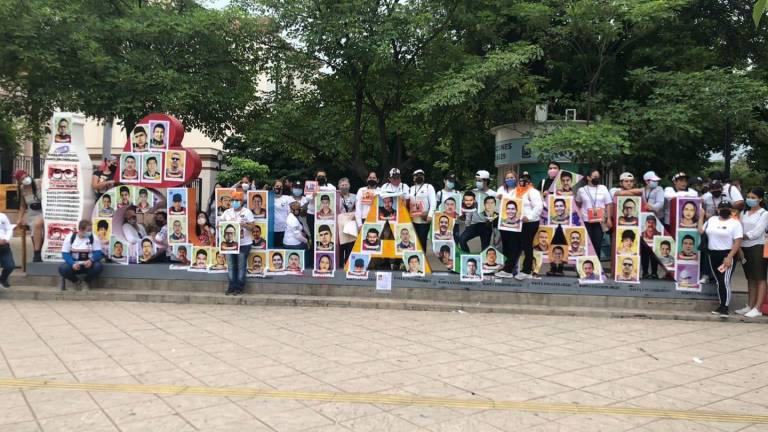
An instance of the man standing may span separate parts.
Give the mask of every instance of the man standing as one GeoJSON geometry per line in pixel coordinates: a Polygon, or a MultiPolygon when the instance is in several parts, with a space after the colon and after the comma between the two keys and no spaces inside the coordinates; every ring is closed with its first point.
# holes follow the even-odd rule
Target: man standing
{"type": "MultiPolygon", "coordinates": [[[[59,270],[59,274],[64,278],[78,284],[78,289],[90,290],[90,282],[102,272],[103,268],[100,261],[102,257],[102,245],[98,238],[94,236],[91,230],[92,224],[90,220],[81,220],[78,225],[78,231],[63,241],[61,253],[65,262],[60,265],[59,270]],[[78,274],[85,274],[84,280],[80,283],[76,276],[78,274]]],[[[61,290],[65,289],[63,280],[61,290]]]]}
{"type": "Polygon", "coordinates": [[[405,196],[409,195],[410,189],[408,185],[401,182],[401,171],[397,168],[392,168],[389,172],[389,182],[382,186],[380,190],[381,194],[386,194],[396,196],[405,196]]]}
{"type": "Polygon", "coordinates": [[[11,239],[13,235],[13,227],[8,218],[4,213],[0,213],[0,266],[2,269],[0,272],[0,286],[7,288],[11,287],[10,286],[8,278],[15,268],[15,264],[10,244],[11,239]]]}
{"type": "Polygon", "coordinates": [[[231,208],[225,211],[217,221],[224,222],[236,222],[240,224],[241,235],[238,254],[227,254],[227,261],[229,286],[226,292],[227,296],[231,294],[238,295],[244,293],[247,258],[250,252],[253,241],[251,234],[254,224],[255,219],[251,211],[244,206],[244,196],[243,192],[237,191],[231,195],[231,208]]]}
{"type": "Polygon", "coordinates": [[[431,222],[437,205],[435,188],[430,184],[425,182],[425,172],[421,169],[417,169],[413,175],[414,185],[410,188],[409,195],[409,206],[416,235],[423,250],[427,251],[427,241],[431,222]],[[420,214],[414,216],[414,209],[420,211],[420,214]]]}
{"type": "MultiPolygon", "coordinates": [[[[489,246],[493,230],[492,223],[474,209],[466,212],[463,204],[462,209],[462,214],[458,219],[464,222],[466,228],[461,234],[459,238],[459,246],[466,252],[470,252],[468,242],[476,237],[480,237],[481,243],[481,250],[485,250],[489,246]]],[[[475,189],[471,191],[475,202],[480,202],[493,191],[489,188],[490,174],[487,170],[478,170],[475,177],[476,181],[475,185],[475,189]]]]}

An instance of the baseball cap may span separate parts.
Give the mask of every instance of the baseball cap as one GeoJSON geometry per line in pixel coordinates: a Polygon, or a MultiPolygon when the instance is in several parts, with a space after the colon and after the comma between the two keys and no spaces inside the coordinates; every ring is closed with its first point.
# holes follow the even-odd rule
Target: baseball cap
{"type": "Polygon", "coordinates": [[[173,195],[172,200],[174,202],[182,202],[182,198],[181,194],[177,194],[179,193],[173,195]]]}
{"type": "Polygon", "coordinates": [[[400,170],[397,168],[391,168],[389,172],[389,176],[390,178],[395,177],[399,177],[401,174],[400,170]]]}
{"type": "Polygon", "coordinates": [[[646,181],[650,180],[653,181],[658,181],[661,179],[656,175],[655,171],[647,171],[643,176],[643,180],[646,181]]]}
{"type": "Polygon", "coordinates": [[[18,170],[14,172],[13,177],[18,181],[22,180],[23,178],[27,177],[28,173],[24,170],[18,170]]]}
{"type": "Polygon", "coordinates": [[[478,170],[476,173],[476,177],[478,177],[481,179],[490,179],[490,174],[488,171],[484,170],[478,170]]]}
{"type": "Polygon", "coordinates": [[[673,176],[672,180],[675,181],[682,178],[688,179],[689,178],[688,175],[684,172],[679,172],[673,176]]]}
{"type": "Polygon", "coordinates": [[[728,209],[732,208],[732,205],[730,201],[723,199],[718,205],[718,209],[724,209],[724,208],[728,209]]]}
{"type": "Polygon", "coordinates": [[[634,178],[633,174],[628,172],[625,172],[620,175],[620,181],[627,180],[634,180],[634,178]]]}
{"type": "Polygon", "coordinates": [[[418,169],[413,172],[413,174],[414,176],[418,174],[425,175],[425,174],[424,170],[420,169],[418,169]]]}

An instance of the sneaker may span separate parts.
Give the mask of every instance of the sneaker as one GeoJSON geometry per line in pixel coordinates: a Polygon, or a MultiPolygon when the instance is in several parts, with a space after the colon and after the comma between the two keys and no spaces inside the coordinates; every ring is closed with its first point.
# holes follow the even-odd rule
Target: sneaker
{"type": "Polygon", "coordinates": [[[512,278],[515,276],[511,273],[509,273],[505,271],[502,270],[495,273],[495,277],[502,278],[512,278]]]}
{"type": "Polygon", "coordinates": [[[698,282],[700,284],[705,284],[709,282],[709,277],[705,275],[700,278],[698,282]]]}
{"type": "Polygon", "coordinates": [[[735,309],[735,313],[740,315],[744,315],[754,309],[747,305],[743,308],[736,310],[735,309]]]}
{"type": "Polygon", "coordinates": [[[83,280],[80,284],[80,289],[87,292],[88,291],[91,289],[90,284],[88,281],[83,280]]]}
{"type": "Polygon", "coordinates": [[[648,277],[648,279],[655,280],[659,279],[659,278],[658,274],[654,273],[651,273],[648,277]]]}
{"type": "Polygon", "coordinates": [[[41,251],[35,251],[33,255],[33,262],[37,263],[42,262],[41,251]]]}
{"type": "Polygon", "coordinates": [[[642,274],[641,279],[649,279],[650,277],[651,276],[647,273],[643,273],[645,274],[642,274]]]}
{"type": "Polygon", "coordinates": [[[0,286],[1,286],[6,289],[11,287],[10,286],[8,279],[2,279],[4,280],[0,280],[0,286]]]}
{"type": "Polygon", "coordinates": [[[518,272],[514,277],[516,280],[520,281],[524,280],[532,278],[531,277],[531,275],[523,272],[518,272]]]}
{"type": "Polygon", "coordinates": [[[727,307],[723,308],[719,307],[716,309],[711,311],[711,314],[716,315],[723,316],[727,317],[729,314],[728,308],[727,307]]]}
{"type": "Polygon", "coordinates": [[[754,318],[759,317],[763,315],[761,311],[756,308],[753,308],[748,312],[743,315],[748,318],[754,318]]]}
{"type": "Polygon", "coordinates": [[[225,292],[225,295],[230,295],[234,294],[234,290],[230,288],[225,292]]]}

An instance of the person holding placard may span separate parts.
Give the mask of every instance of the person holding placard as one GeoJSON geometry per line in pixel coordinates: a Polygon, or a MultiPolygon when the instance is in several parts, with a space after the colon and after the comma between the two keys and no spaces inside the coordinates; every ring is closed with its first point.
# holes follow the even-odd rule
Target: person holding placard
{"type": "Polygon", "coordinates": [[[539,229],[541,214],[543,210],[543,200],[540,192],[533,187],[530,174],[524,171],[520,176],[513,195],[514,199],[522,201],[522,227],[520,233],[512,232],[512,251],[511,256],[507,256],[504,267],[496,276],[503,277],[510,277],[522,251],[524,256],[522,269],[514,277],[518,280],[524,280],[532,277],[533,269],[533,241],[539,229]]]}
{"type": "Polygon", "coordinates": [[[244,205],[244,195],[242,191],[237,191],[231,194],[231,207],[225,211],[218,219],[218,223],[225,222],[235,222],[239,223],[240,231],[239,254],[227,254],[227,260],[229,287],[226,293],[228,295],[232,294],[237,295],[244,293],[247,260],[253,241],[251,234],[255,219],[252,212],[244,205]]]}
{"type": "Polygon", "coordinates": [[[409,192],[409,207],[415,231],[421,247],[425,252],[427,249],[427,241],[431,223],[437,206],[436,193],[435,188],[430,184],[425,182],[425,172],[421,169],[417,169],[413,174],[413,179],[414,183],[409,192]]]}
{"type": "Polygon", "coordinates": [[[597,255],[600,259],[601,246],[603,237],[603,223],[609,230],[612,226],[611,210],[612,204],[612,197],[609,191],[605,186],[601,184],[601,174],[599,169],[592,169],[587,176],[588,184],[578,189],[575,199],[581,208],[581,218],[587,230],[588,235],[597,255]]]}
{"type": "Polygon", "coordinates": [[[375,197],[379,193],[378,178],[375,170],[368,173],[366,181],[366,186],[360,188],[356,194],[355,217],[358,227],[362,227],[363,224],[368,214],[375,197]]]}

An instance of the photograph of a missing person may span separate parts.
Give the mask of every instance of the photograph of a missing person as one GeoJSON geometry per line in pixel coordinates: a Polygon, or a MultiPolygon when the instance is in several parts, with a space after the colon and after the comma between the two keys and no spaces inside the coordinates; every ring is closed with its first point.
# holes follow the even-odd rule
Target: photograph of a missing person
{"type": "Polygon", "coordinates": [[[71,143],[72,141],[71,135],[72,127],[72,121],[70,117],[58,116],[53,117],[52,129],[55,133],[53,139],[54,143],[71,143]]]}
{"type": "Polygon", "coordinates": [[[382,248],[381,235],[384,228],[384,222],[371,223],[369,222],[363,224],[362,233],[363,237],[361,250],[365,252],[381,252],[382,248]]]}
{"type": "Polygon", "coordinates": [[[626,283],[639,283],[639,256],[628,256],[618,256],[615,260],[616,264],[615,281],[626,283]]]}
{"type": "Polygon", "coordinates": [[[546,253],[548,252],[550,243],[554,234],[554,227],[542,226],[540,225],[538,230],[534,238],[533,243],[534,251],[537,251],[546,253]]]}
{"type": "Polygon", "coordinates": [[[599,283],[603,283],[602,274],[602,270],[601,263],[597,256],[581,256],[576,259],[576,267],[579,278],[579,283],[584,284],[599,283]]]}
{"type": "Polygon", "coordinates": [[[655,236],[653,244],[653,250],[659,262],[668,270],[674,270],[675,268],[676,243],[674,238],[670,236],[655,236]]]}
{"type": "Polygon", "coordinates": [[[142,181],[150,183],[160,183],[161,179],[163,155],[162,153],[145,153],[142,158],[142,181]]]}
{"type": "Polygon", "coordinates": [[[187,214],[187,207],[188,189],[184,188],[167,188],[167,216],[179,216],[187,214]]]}
{"type": "Polygon", "coordinates": [[[135,153],[140,153],[150,151],[148,146],[149,142],[148,133],[149,128],[149,124],[137,124],[134,128],[131,134],[131,151],[135,153]]]}
{"type": "Polygon", "coordinates": [[[285,270],[285,260],[286,250],[278,249],[274,249],[272,250],[268,250],[268,273],[275,275],[280,275],[284,274],[285,270]]]}
{"type": "Polygon", "coordinates": [[[155,121],[153,120],[149,122],[150,142],[150,149],[154,151],[157,150],[167,150],[169,141],[169,121],[155,121]]]}
{"type": "Polygon", "coordinates": [[[209,259],[210,251],[213,248],[202,246],[193,246],[192,251],[192,256],[190,265],[188,269],[189,271],[198,272],[207,272],[208,267],[209,263],[209,259]]]}
{"type": "Polygon", "coordinates": [[[699,220],[702,216],[701,215],[700,201],[699,198],[692,199],[690,198],[677,198],[677,228],[697,228],[699,220]]]}
{"type": "Polygon", "coordinates": [[[483,269],[483,274],[492,274],[498,271],[504,266],[505,262],[505,258],[503,254],[497,249],[492,246],[490,246],[482,252],[483,260],[482,271],[483,269]]]}
{"type": "Polygon", "coordinates": [[[247,260],[246,273],[246,277],[264,277],[267,264],[267,255],[266,251],[258,251],[254,252],[252,251],[249,255],[247,260]]]}
{"type": "Polygon", "coordinates": [[[111,236],[109,244],[110,251],[109,252],[109,257],[111,261],[120,264],[128,264],[128,249],[125,242],[121,240],[114,236],[111,236]]]}
{"type": "Polygon", "coordinates": [[[113,217],[115,209],[114,202],[115,202],[114,197],[115,189],[111,189],[100,196],[97,203],[97,217],[113,217]]]}
{"type": "Polygon", "coordinates": [[[120,171],[119,182],[124,183],[138,183],[140,180],[139,169],[142,165],[142,155],[138,153],[123,153],[120,157],[120,171]]]}
{"type": "Polygon", "coordinates": [[[424,254],[423,252],[403,252],[403,262],[405,266],[405,270],[402,274],[403,277],[420,277],[425,275],[425,268],[426,266],[424,254]]]}
{"type": "Polygon", "coordinates": [[[117,198],[117,207],[118,209],[132,205],[135,201],[134,196],[135,186],[120,185],[116,190],[118,195],[117,198]]]}
{"type": "Polygon", "coordinates": [[[482,255],[465,254],[461,256],[461,263],[460,280],[470,282],[482,282],[483,278],[482,271],[482,255]]]}
{"type": "Polygon", "coordinates": [[[171,244],[188,243],[188,231],[187,218],[184,216],[170,216],[167,221],[168,227],[168,243],[171,244]]]}
{"type": "Polygon", "coordinates": [[[441,191],[441,196],[442,200],[439,204],[437,210],[451,217],[451,218],[455,218],[459,216],[457,209],[459,208],[459,204],[462,200],[462,195],[457,192],[447,192],[441,191]]]}
{"type": "Polygon", "coordinates": [[[395,196],[380,196],[378,199],[378,216],[377,220],[382,221],[396,221],[397,219],[398,203],[399,197],[395,196]]]}
{"type": "Polygon", "coordinates": [[[247,205],[253,214],[255,219],[267,219],[268,192],[264,190],[259,190],[257,191],[248,191],[247,196],[247,205]]]}
{"type": "Polygon", "coordinates": [[[562,196],[550,195],[548,198],[548,221],[550,225],[561,225],[568,226],[572,225],[573,197],[567,196],[562,196]]]}
{"type": "Polygon", "coordinates": [[[179,181],[183,181],[185,178],[186,156],[186,152],[179,150],[173,150],[165,153],[164,156],[164,180],[179,181]]]}
{"type": "Polygon", "coordinates": [[[314,235],[315,243],[315,250],[320,251],[334,251],[336,247],[336,228],[335,223],[318,221],[316,219],[315,224],[315,231],[314,235]]]}
{"type": "Polygon", "coordinates": [[[455,241],[434,241],[432,244],[432,249],[437,256],[440,262],[450,271],[454,271],[455,255],[455,241]]]}
{"type": "Polygon", "coordinates": [[[692,261],[699,262],[699,247],[701,236],[697,229],[679,229],[677,232],[677,261],[692,261]]]}
{"type": "Polygon", "coordinates": [[[367,280],[369,275],[368,268],[371,258],[370,254],[358,253],[351,253],[349,259],[349,265],[346,277],[349,279],[358,279],[367,280]]]}
{"type": "Polygon", "coordinates": [[[405,252],[416,250],[416,243],[417,239],[413,225],[410,223],[401,223],[396,225],[393,229],[395,236],[396,253],[399,254],[405,252]]]}
{"type": "Polygon", "coordinates": [[[336,264],[335,258],[335,254],[331,252],[315,252],[314,257],[314,262],[315,266],[312,273],[312,277],[333,277],[334,275],[336,264]]]}
{"type": "Polygon", "coordinates": [[[253,243],[252,244],[252,249],[259,250],[266,250],[268,245],[268,234],[267,223],[263,222],[255,222],[251,231],[253,243]]]}
{"type": "Polygon", "coordinates": [[[443,212],[435,212],[432,221],[432,237],[433,241],[441,241],[454,240],[454,235],[453,235],[455,219],[448,214],[443,212]]]}
{"type": "Polygon", "coordinates": [[[616,237],[616,255],[638,255],[639,251],[640,241],[639,228],[626,228],[618,227],[616,237]]]}
{"type": "Polygon", "coordinates": [[[240,236],[241,232],[239,223],[223,221],[218,223],[218,227],[217,231],[218,237],[218,247],[222,254],[239,254],[240,236]]]}
{"type": "Polygon", "coordinates": [[[231,207],[231,195],[235,193],[235,188],[215,188],[215,195],[217,210],[217,215],[220,216],[223,212],[231,207]]]}
{"type": "Polygon", "coordinates": [[[138,189],[137,198],[135,204],[137,213],[147,213],[153,208],[155,195],[146,188],[141,187],[136,189],[138,189]]]}
{"type": "Polygon", "coordinates": [[[222,253],[219,249],[214,247],[215,248],[210,248],[211,255],[214,257],[208,269],[209,273],[224,273],[228,271],[228,267],[226,255],[222,253]]]}
{"type": "Polygon", "coordinates": [[[698,283],[700,270],[698,262],[678,261],[676,265],[676,290],[685,291],[701,291],[702,286],[698,283]]]}
{"type": "Polygon", "coordinates": [[[304,250],[286,250],[286,256],[285,273],[295,275],[303,275],[305,267],[304,256],[304,250]]]}
{"type": "Polygon", "coordinates": [[[652,213],[641,213],[641,236],[643,240],[649,247],[653,248],[654,238],[657,236],[663,235],[663,226],[660,220],[652,213]]]}
{"type": "Polygon", "coordinates": [[[137,250],[138,263],[147,263],[151,261],[154,256],[156,252],[156,246],[149,237],[144,237],[136,244],[137,250]]]}
{"type": "Polygon", "coordinates": [[[324,191],[316,194],[314,198],[315,212],[315,221],[335,221],[336,209],[336,195],[335,191],[324,191]]]}
{"type": "Polygon", "coordinates": [[[188,243],[183,243],[177,244],[170,245],[171,251],[171,258],[172,264],[170,264],[169,268],[175,270],[187,270],[191,263],[191,258],[192,244],[188,243]]]}
{"type": "Polygon", "coordinates": [[[640,207],[641,198],[634,196],[620,196],[618,199],[617,211],[618,209],[618,226],[628,226],[637,227],[639,221],[638,217],[641,206],[640,207]]]}
{"type": "Polygon", "coordinates": [[[501,204],[501,213],[499,218],[498,227],[499,230],[520,232],[522,229],[522,218],[523,204],[521,199],[517,199],[503,198],[501,204]]]}
{"type": "Polygon", "coordinates": [[[571,260],[583,256],[587,254],[587,245],[588,239],[585,227],[581,226],[582,227],[574,227],[566,228],[564,232],[568,246],[568,253],[571,260]]]}

